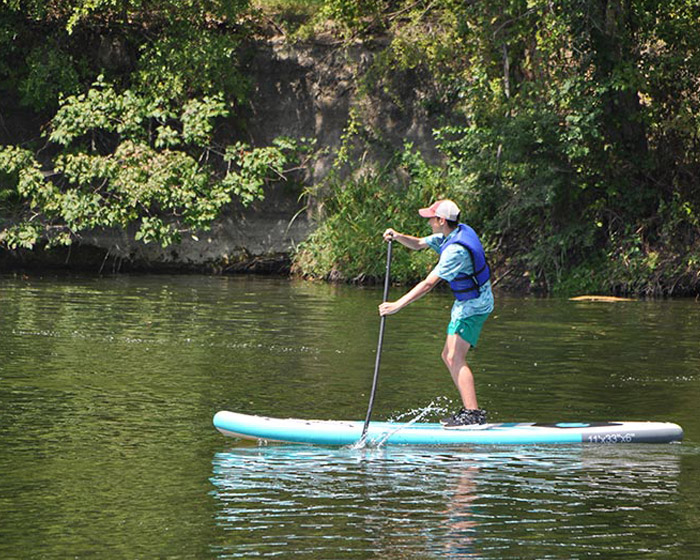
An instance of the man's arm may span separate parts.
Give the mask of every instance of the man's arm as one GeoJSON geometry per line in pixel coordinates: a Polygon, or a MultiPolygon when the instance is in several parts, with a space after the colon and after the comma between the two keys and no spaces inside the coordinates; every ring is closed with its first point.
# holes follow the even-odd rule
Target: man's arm
{"type": "Polygon", "coordinates": [[[379,312],[381,316],[390,315],[396,313],[404,307],[421,298],[435,287],[441,280],[440,276],[434,273],[430,273],[425,279],[420,282],[398,300],[394,302],[386,302],[379,305],[379,312]]]}
{"type": "Polygon", "coordinates": [[[413,250],[421,250],[427,248],[428,244],[421,238],[416,237],[400,233],[389,227],[384,233],[383,236],[386,241],[395,240],[407,247],[413,250]]]}

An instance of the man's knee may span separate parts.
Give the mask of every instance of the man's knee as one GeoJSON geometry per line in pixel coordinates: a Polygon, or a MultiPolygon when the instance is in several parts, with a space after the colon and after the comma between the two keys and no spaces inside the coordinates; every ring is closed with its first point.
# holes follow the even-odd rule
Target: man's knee
{"type": "Polygon", "coordinates": [[[448,368],[450,367],[453,361],[454,356],[454,352],[449,350],[450,349],[444,348],[441,355],[443,361],[448,368]]]}
{"type": "Polygon", "coordinates": [[[443,348],[442,354],[442,358],[444,362],[451,371],[454,367],[458,369],[464,365],[466,365],[466,356],[470,348],[470,344],[454,335],[448,336],[448,338],[443,348]]]}
{"type": "Polygon", "coordinates": [[[465,357],[461,356],[453,349],[445,349],[442,353],[442,359],[446,366],[451,370],[456,367],[460,367],[466,363],[465,357]]]}

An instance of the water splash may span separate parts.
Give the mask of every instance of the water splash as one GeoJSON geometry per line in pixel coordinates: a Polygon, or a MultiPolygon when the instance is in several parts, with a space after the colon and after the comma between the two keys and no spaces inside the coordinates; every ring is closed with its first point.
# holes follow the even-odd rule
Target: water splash
{"type": "Polygon", "coordinates": [[[406,412],[400,412],[388,419],[388,422],[399,422],[404,421],[405,418],[423,418],[429,414],[444,415],[448,413],[454,406],[453,400],[445,396],[438,396],[426,406],[413,409],[406,412]]]}
{"type": "Polygon", "coordinates": [[[440,396],[433,400],[426,406],[400,413],[388,419],[388,423],[397,423],[397,427],[386,432],[378,439],[374,440],[368,439],[367,434],[365,434],[355,443],[348,447],[352,450],[360,450],[370,446],[378,448],[382,446],[391,436],[404,429],[414,424],[429,415],[436,414],[445,414],[450,408],[452,402],[448,397],[440,396]],[[404,419],[409,418],[409,420],[404,419]]]}

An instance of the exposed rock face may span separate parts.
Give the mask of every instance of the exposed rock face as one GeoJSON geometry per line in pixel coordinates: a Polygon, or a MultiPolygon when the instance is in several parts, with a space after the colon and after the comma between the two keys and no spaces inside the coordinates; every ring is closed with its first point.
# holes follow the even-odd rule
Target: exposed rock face
{"type": "Polygon", "coordinates": [[[370,44],[358,43],[341,48],[331,43],[317,42],[291,45],[281,38],[253,44],[248,70],[254,84],[251,100],[248,127],[251,139],[255,145],[266,145],[279,135],[315,138],[319,148],[330,148],[329,153],[317,157],[309,179],[316,182],[325,178],[333,159],[333,148],[337,148],[348,122],[351,107],[355,107],[362,122],[372,129],[382,144],[398,149],[406,142],[412,142],[423,151],[428,159],[437,160],[438,156],[432,137],[432,130],[437,124],[422,106],[421,101],[430,94],[431,83],[410,72],[400,72],[392,82],[392,86],[400,85],[393,100],[385,94],[379,84],[369,84],[362,95],[358,94],[359,81],[365,77],[375,58],[387,45],[380,41],[370,44]]]}
{"type": "MultiPolygon", "coordinates": [[[[431,82],[410,71],[397,72],[391,77],[393,98],[384,93],[380,84],[364,88],[363,93],[358,93],[358,85],[371,67],[374,59],[386,47],[386,43],[339,45],[319,41],[292,45],[280,37],[250,43],[245,49],[246,73],[253,83],[249,105],[238,118],[244,123],[246,141],[255,146],[269,145],[274,138],[281,136],[315,138],[318,151],[303,179],[309,184],[316,184],[328,174],[353,108],[361,121],[371,129],[377,149],[370,157],[382,159],[392,149],[400,148],[407,141],[412,142],[429,160],[436,161],[438,157],[432,138],[432,130],[437,124],[426,111],[423,101],[430,94],[431,82]]],[[[67,250],[8,255],[0,261],[64,265],[91,269],[204,270],[225,272],[243,270],[272,272],[288,270],[290,251],[312,231],[313,225],[296,188],[279,183],[268,189],[265,200],[245,209],[234,204],[215,224],[211,231],[184,238],[181,244],[163,249],[156,245],[137,242],[130,231],[103,231],[85,235],[80,243],[67,250]]]]}
{"type": "Polygon", "coordinates": [[[38,249],[32,251],[0,252],[0,269],[17,267],[74,269],[102,272],[148,271],[155,272],[212,272],[216,273],[239,272],[284,273],[289,272],[291,251],[296,243],[306,238],[312,228],[309,220],[304,214],[297,216],[297,197],[276,188],[264,201],[247,209],[233,208],[216,222],[210,231],[184,236],[181,243],[164,248],[154,243],[146,244],[135,240],[133,230],[101,230],[84,234],[80,242],[68,248],[55,248],[49,251],[38,249]]]}

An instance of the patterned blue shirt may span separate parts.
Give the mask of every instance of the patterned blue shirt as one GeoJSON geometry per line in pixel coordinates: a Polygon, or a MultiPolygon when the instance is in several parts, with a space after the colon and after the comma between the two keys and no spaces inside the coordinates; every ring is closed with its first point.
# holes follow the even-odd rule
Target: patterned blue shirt
{"type": "MultiPolygon", "coordinates": [[[[446,248],[432,272],[448,283],[461,273],[473,274],[473,262],[467,249],[457,243],[453,243],[446,248]]],[[[491,287],[491,282],[487,281],[479,290],[479,297],[463,301],[455,300],[451,313],[451,320],[463,319],[474,315],[492,313],[494,306],[494,300],[491,287]]],[[[445,241],[455,235],[457,231],[456,229],[446,237],[441,234],[434,234],[422,239],[428,246],[439,254],[440,248],[445,241]]]]}

